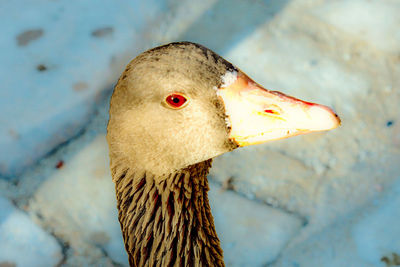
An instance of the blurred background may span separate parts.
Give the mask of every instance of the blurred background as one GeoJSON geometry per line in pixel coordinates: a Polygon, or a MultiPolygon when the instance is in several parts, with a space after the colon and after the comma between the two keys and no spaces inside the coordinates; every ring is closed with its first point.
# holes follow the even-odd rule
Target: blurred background
{"type": "Polygon", "coordinates": [[[222,243],[227,266],[361,266],[400,266],[400,0],[212,0],[151,0],[147,1],[99,0],[68,1],[64,0],[0,1],[0,266],[128,266],[117,217],[114,189],[109,170],[105,137],[109,100],[113,86],[127,63],[142,51],[164,43],[185,40],[203,44],[224,57],[266,88],[281,91],[299,98],[333,107],[342,119],[342,126],[334,131],[303,136],[237,150],[215,159],[209,178],[211,185],[210,197],[217,230],[222,243]]]}

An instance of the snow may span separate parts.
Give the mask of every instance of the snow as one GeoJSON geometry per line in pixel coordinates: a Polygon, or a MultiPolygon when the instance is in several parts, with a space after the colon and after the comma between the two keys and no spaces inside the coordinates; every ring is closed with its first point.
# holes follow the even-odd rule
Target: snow
{"type": "Polygon", "coordinates": [[[0,91],[0,149],[9,153],[0,153],[0,175],[11,178],[19,174],[58,145],[68,140],[79,133],[92,114],[98,98],[103,90],[111,87],[119,75],[128,58],[126,54],[133,56],[142,49],[139,34],[163,11],[163,2],[151,1],[144,5],[139,1],[105,0],[95,4],[91,1],[79,1],[71,5],[70,1],[33,1],[26,0],[17,2],[1,1],[0,6],[0,16],[2,20],[0,43],[0,52],[2,89],[0,91]]]}
{"type": "MultiPolygon", "coordinates": [[[[81,251],[95,245],[103,248],[114,262],[127,265],[127,256],[124,249],[116,207],[115,192],[108,166],[108,149],[104,134],[99,136],[80,151],[77,155],[65,162],[65,166],[57,172],[44,183],[35,194],[30,203],[30,210],[36,214],[40,214],[41,221],[47,225],[51,225],[52,231],[65,240],[77,251],[81,251]]],[[[280,251],[301,228],[302,220],[298,217],[249,200],[232,192],[222,190],[220,185],[211,182],[210,200],[216,227],[220,237],[226,261],[231,266],[239,266],[250,263],[255,266],[274,260],[280,251]],[[269,221],[269,217],[275,219],[269,221]]]]}
{"type": "Polygon", "coordinates": [[[269,1],[211,0],[201,2],[168,0],[158,1],[77,1],[1,1],[0,12],[2,34],[0,38],[0,77],[2,81],[0,92],[0,171],[0,202],[0,266],[6,263],[27,266],[26,262],[40,266],[54,266],[64,258],[63,266],[108,266],[127,262],[116,214],[114,188],[108,171],[107,148],[104,140],[109,92],[126,63],[141,51],[159,44],[179,40],[196,41],[215,50],[264,87],[332,107],[341,117],[343,125],[334,131],[293,138],[263,145],[243,148],[216,158],[209,177],[212,182],[210,196],[216,223],[228,266],[388,266],[396,264],[399,252],[400,131],[399,78],[400,8],[397,0],[348,1],[308,0],[269,1]],[[221,191],[220,184],[231,183],[232,191],[221,191]],[[61,159],[65,165],[59,169],[54,168],[61,159]]]}
{"type": "Polygon", "coordinates": [[[399,3],[396,1],[385,1],[385,5],[377,1],[365,1],[361,0],[349,1],[341,0],[339,1],[332,1],[314,9],[312,13],[323,21],[330,24],[347,33],[373,46],[374,48],[392,53],[399,52],[400,34],[398,27],[400,20],[398,13],[399,3]]]}
{"type": "Polygon", "coordinates": [[[381,264],[382,255],[389,257],[394,253],[400,256],[400,228],[398,224],[398,218],[400,218],[400,180],[398,180],[384,197],[376,200],[367,207],[365,211],[360,214],[360,220],[351,227],[352,236],[357,247],[358,256],[367,263],[376,265],[381,264]]]}
{"type": "Polygon", "coordinates": [[[329,267],[340,266],[369,267],[367,266],[387,266],[382,259],[386,258],[390,262],[395,262],[396,255],[400,255],[400,230],[398,224],[400,200],[399,192],[400,188],[400,180],[395,182],[385,196],[375,199],[368,203],[361,209],[354,213],[344,217],[339,218],[332,226],[312,236],[308,239],[283,251],[282,257],[273,266],[325,266],[329,267]]]}
{"type": "Polygon", "coordinates": [[[25,214],[14,207],[8,200],[1,196],[0,197],[0,266],[29,266],[36,267],[56,266],[62,259],[61,248],[56,239],[38,226],[25,214]]]}
{"type": "Polygon", "coordinates": [[[50,224],[53,231],[69,243],[71,247],[79,251],[95,246],[100,247],[106,251],[110,258],[119,263],[127,265],[127,258],[119,225],[114,186],[109,169],[108,148],[104,135],[99,135],[90,144],[86,146],[76,155],[72,159],[65,161],[64,166],[51,177],[37,190],[30,203],[30,210],[41,217],[45,224],[50,224]]]}
{"type": "Polygon", "coordinates": [[[224,253],[224,258],[226,266],[261,266],[264,264],[273,262],[277,257],[281,251],[301,228],[303,221],[296,216],[270,207],[260,203],[256,203],[244,197],[229,191],[223,191],[220,187],[212,182],[209,196],[216,229],[219,236],[224,253]]]}

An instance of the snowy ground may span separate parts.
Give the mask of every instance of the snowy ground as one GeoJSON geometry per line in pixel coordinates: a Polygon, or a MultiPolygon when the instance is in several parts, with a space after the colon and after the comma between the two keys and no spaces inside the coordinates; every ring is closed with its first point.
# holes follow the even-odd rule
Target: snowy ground
{"type": "Polygon", "coordinates": [[[400,266],[400,89],[400,2],[396,0],[295,0],[253,1],[235,0],[179,1],[175,0],[127,1],[27,1],[0,2],[1,33],[0,40],[0,76],[2,81],[0,100],[0,266],[112,266],[127,265],[116,214],[114,192],[108,168],[107,147],[104,139],[108,102],[112,86],[125,64],[141,51],[159,44],[177,40],[187,40],[202,43],[225,57],[262,85],[304,99],[332,106],[342,118],[343,126],[332,132],[297,137],[268,144],[240,149],[215,159],[210,177],[211,183],[210,197],[217,230],[222,241],[227,266],[400,266]],[[230,190],[221,189],[229,183],[230,190]]]}

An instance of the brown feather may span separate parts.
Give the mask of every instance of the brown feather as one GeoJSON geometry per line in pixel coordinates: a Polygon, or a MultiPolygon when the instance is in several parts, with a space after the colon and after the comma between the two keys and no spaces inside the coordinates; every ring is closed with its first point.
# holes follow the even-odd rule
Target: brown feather
{"type": "Polygon", "coordinates": [[[191,166],[170,175],[167,179],[160,180],[153,176],[144,174],[139,175],[133,174],[129,177],[122,175],[116,179],[116,187],[119,215],[125,246],[129,256],[129,262],[131,266],[224,266],[223,259],[223,253],[216,233],[207,195],[209,188],[206,176],[211,165],[211,159],[191,166]]]}

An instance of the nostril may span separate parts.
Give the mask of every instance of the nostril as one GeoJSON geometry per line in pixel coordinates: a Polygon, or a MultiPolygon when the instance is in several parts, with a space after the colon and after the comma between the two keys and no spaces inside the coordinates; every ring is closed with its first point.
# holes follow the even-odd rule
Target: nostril
{"type": "Polygon", "coordinates": [[[276,111],[271,109],[265,109],[264,111],[265,113],[274,114],[280,114],[276,111]]]}

